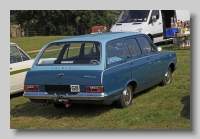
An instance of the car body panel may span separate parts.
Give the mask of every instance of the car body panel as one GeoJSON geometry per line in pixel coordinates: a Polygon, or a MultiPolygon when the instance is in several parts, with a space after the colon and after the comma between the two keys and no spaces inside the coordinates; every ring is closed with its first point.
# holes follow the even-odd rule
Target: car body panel
{"type": "Polygon", "coordinates": [[[33,63],[34,59],[31,59],[18,45],[14,43],[10,43],[10,46],[11,48],[14,47],[17,49],[15,50],[20,50],[20,52],[21,52],[26,56],[26,60],[24,62],[23,60],[19,62],[20,61],[16,62],[10,63],[10,95],[15,94],[21,92],[23,92],[24,81],[27,70],[29,70],[31,67],[33,63]]]}

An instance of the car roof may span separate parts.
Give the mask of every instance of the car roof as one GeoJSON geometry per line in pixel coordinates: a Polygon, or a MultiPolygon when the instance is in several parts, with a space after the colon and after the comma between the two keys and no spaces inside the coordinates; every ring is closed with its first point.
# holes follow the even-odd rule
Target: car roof
{"type": "Polygon", "coordinates": [[[10,42],[10,45],[16,45],[16,43],[10,42]]]}
{"type": "Polygon", "coordinates": [[[58,42],[73,41],[94,41],[103,42],[105,43],[111,40],[112,40],[124,37],[132,36],[141,34],[143,33],[135,32],[109,32],[107,33],[103,33],[91,34],[76,36],[70,38],[66,38],[59,40],[54,41],[54,42],[58,42]]]}

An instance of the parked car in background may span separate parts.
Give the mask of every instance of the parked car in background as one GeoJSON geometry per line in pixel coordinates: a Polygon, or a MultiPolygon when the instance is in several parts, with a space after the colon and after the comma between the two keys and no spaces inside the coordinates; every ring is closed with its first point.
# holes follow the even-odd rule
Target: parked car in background
{"type": "Polygon", "coordinates": [[[177,60],[176,53],[172,51],[170,52],[159,52],[156,46],[148,36],[144,34],[135,32],[120,32],[114,33],[110,32],[108,33],[104,33],[84,35],[55,41],[44,46],[37,56],[31,69],[27,73],[24,84],[24,92],[23,96],[37,103],[43,103],[46,105],[53,103],[56,108],[60,108],[64,106],[68,107],[71,103],[81,103],[104,104],[108,105],[114,102],[118,107],[125,108],[131,105],[133,94],[137,93],[148,88],[158,84],[167,85],[171,83],[172,79],[172,73],[177,69],[177,60]]]}
{"type": "Polygon", "coordinates": [[[27,71],[28,70],[30,69],[32,65],[34,60],[29,57],[16,43],[10,43],[10,95],[21,92],[23,92],[24,82],[25,75],[27,71]]]}
{"type": "Polygon", "coordinates": [[[119,16],[116,22],[117,23],[113,25],[110,30],[112,32],[140,32],[145,34],[149,36],[152,40],[155,43],[163,41],[165,41],[166,37],[166,28],[171,28],[171,22],[174,22],[174,18],[177,21],[183,22],[191,20],[190,19],[190,14],[189,10],[123,10],[119,16]],[[173,18],[173,21],[170,19],[173,18]]]}

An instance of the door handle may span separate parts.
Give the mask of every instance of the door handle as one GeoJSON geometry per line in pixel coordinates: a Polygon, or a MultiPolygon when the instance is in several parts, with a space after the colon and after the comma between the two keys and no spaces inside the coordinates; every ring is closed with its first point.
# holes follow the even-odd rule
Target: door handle
{"type": "Polygon", "coordinates": [[[131,64],[134,64],[136,62],[132,61],[131,64]]]}
{"type": "Polygon", "coordinates": [[[151,59],[149,58],[151,57],[147,57],[147,60],[151,59]]]}
{"type": "Polygon", "coordinates": [[[9,69],[12,70],[12,68],[9,69]]]}
{"type": "Polygon", "coordinates": [[[161,24],[159,21],[159,26],[161,24]]]}

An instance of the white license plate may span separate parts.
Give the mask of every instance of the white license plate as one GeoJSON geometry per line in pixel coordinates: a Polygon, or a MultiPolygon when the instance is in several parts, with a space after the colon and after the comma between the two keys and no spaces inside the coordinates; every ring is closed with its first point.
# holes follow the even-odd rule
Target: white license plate
{"type": "Polygon", "coordinates": [[[71,91],[72,92],[80,92],[80,88],[79,85],[70,85],[71,91]]]}

